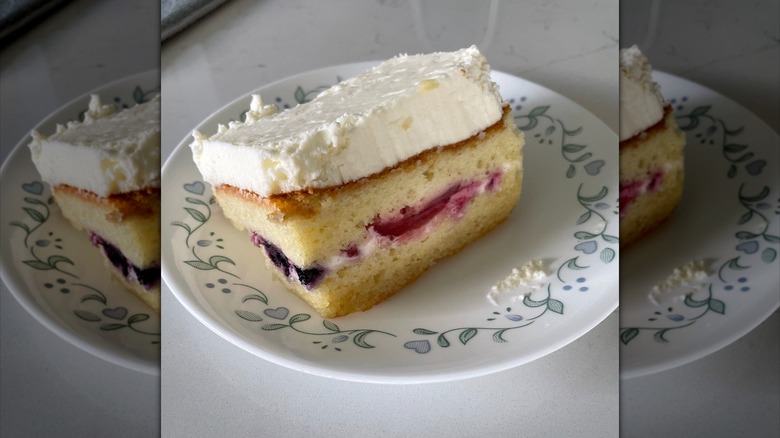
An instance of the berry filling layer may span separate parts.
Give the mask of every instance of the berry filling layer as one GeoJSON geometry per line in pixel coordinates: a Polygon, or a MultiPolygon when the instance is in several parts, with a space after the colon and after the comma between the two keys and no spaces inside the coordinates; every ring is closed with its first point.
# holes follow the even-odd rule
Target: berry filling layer
{"type": "Polygon", "coordinates": [[[121,250],[95,233],[90,231],[89,235],[91,243],[100,249],[104,255],[110,262],[122,275],[128,282],[140,284],[144,289],[148,291],[155,287],[159,283],[160,277],[160,266],[154,266],[143,269],[133,264],[121,251],[121,250]]]}
{"type": "Polygon", "coordinates": [[[381,237],[390,241],[403,240],[408,240],[418,237],[426,231],[427,225],[432,224],[435,218],[441,220],[447,217],[456,220],[462,218],[468,205],[474,197],[486,191],[495,192],[500,185],[502,172],[497,171],[484,179],[453,184],[440,194],[425,202],[414,206],[404,206],[394,215],[387,217],[377,215],[372,223],[366,228],[381,237]]]}
{"type": "Polygon", "coordinates": [[[619,185],[619,217],[622,219],[627,213],[629,207],[638,197],[646,193],[652,193],[657,191],[662,187],[664,172],[661,170],[657,170],[646,177],[642,179],[629,181],[625,182],[621,181],[619,185]]]}
{"type": "Polygon", "coordinates": [[[251,232],[251,241],[257,246],[263,248],[271,261],[285,276],[289,281],[297,281],[309,290],[313,289],[324,276],[326,272],[325,268],[316,265],[309,268],[302,268],[293,263],[283,252],[280,248],[266,240],[255,232],[251,232]]]}
{"type": "Polygon", "coordinates": [[[396,213],[387,217],[377,215],[371,223],[366,226],[368,233],[366,239],[360,244],[349,244],[336,255],[323,264],[316,264],[305,268],[297,265],[289,259],[279,247],[264,238],[256,232],[251,232],[251,239],[255,246],[262,247],[272,263],[290,281],[297,281],[308,290],[313,290],[329,271],[334,270],[349,262],[355,261],[374,251],[379,244],[404,243],[422,236],[447,217],[453,220],[461,219],[471,201],[480,194],[487,192],[497,192],[500,186],[503,172],[498,170],[481,179],[458,182],[450,186],[441,193],[428,200],[413,206],[404,206],[396,213]]]}

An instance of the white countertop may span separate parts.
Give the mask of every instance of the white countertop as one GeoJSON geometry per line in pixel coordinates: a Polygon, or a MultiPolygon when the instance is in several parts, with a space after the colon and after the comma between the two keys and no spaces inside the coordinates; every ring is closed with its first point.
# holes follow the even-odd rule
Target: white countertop
{"type": "MultiPolygon", "coordinates": [[[[498,2],[491,21],[490,2],[475,2],[362,1],[320,2],[267,0],[259,2],[237,0],[229,2],[162,46],[163,124],[163,157],[167,155],[198,123],[225,104],[264,84],[312,69],[358,61],[387,59],[402,52],[415,53],[456,49],[476,43],[494,68],[536,82],[572,99],[617,130],[617,3],[613,0],[590,2],[548,2],[534,6],[498,2]],[[450,13],[439,12],[447,3],[450,13]]],[[[617,317],[614,313],[596,328],[563,349],[525,365],[488,376],[447,383],[411,385],[378,385],[337,381],[296,372],[258,358],[225,341],[191,316],[171,293],[164,294],[162,397],[162,428],[164,436],[429,436],[616,436],[618,424],[617,317]]]]}
{"type": "MultiPolygon", "coordinates": [[[[154,436],[159,435],[159,378],[127,369],[102,360],[76,347],[45,327],[21,306],[3,283],[0,291],[0,437],[40,436],[106,436],[121,437],[154,436]]],[[[0,149],[3,162],[18,142],[45,117],[71,100],[101,85],[132,74],[159,68],[159,5],[152,1],[130,3],[119,0],[96,2],[83,0],[72,2],[1,50],[0,111],[2,115],[0,149]]]]}

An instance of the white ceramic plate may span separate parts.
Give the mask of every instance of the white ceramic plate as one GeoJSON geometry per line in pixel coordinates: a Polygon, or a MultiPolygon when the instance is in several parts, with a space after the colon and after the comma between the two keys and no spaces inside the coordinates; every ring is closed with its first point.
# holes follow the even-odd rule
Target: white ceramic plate
{"type": "Polygon", "coordinates": [[[620,310],[621,376],[627,378],[655,373],[688,363],[724,347],[749,332],[777,309],[780,302],[780,273],[778,257],[780,250],[780,186],[778,180],[780,168],[780,152],[778,135],[751,113],[718,93],[686,80],[656,71],[655,77],[666,99],[673,103],[678,124],[687,136],[684,192],[680,205],[669,220],[650,235],[625,249],[621,261],[621,306],[620,310]],[[688,299],[681,296],[652,300],[649,295],[654,285],[670,276],[673,270],[693,260],[703,260],[710,274],[700,290],[694,290],[688,299]]]}
{"type": "MultiPolygon", "coordinates": [[[[2,184],[0,222],[3,238],[1,271],[4,282],[23,307],[44,325],[69,342],[98,357],[125,367],[150,374],[159,374],[160,340],[160,317],[123,288],[103,265],[102,256],[90,243],[86,234],[75,230],[63,217],[52,200],[49,186],[42,182],[31,160],[28,145],[32,139],[27,135],[18,144],[3,164],[0,174],[2,184]]],[[[53,133],[56,126],[81,117],[88,105],[90,94],[99,94],[104,103],[112,103],[118,107],[131,106],[160,92],[159,71],[151,71],[130,76],[103,86],[66,104],[38,124],[35,129],[44,134],[53,133]]]]}
{"type": "MultiPolygon", "coordinates": [[[[517,123],[526,133],[524,191],[519,205],[506,223],[457,255],[440,262],[416,282],[369,311],[325,321],[273,279],[261,259],[265,253],[252,245],[246,233],[235,229],[226,221],[191,159],[190,138],[183,139],[163,168],[163,278],[179,300],[195,317],[228,341],[262,358],[293,369],[322,376],[355,381],[398,383],[443,381],[482,375],[520,365],[555,351],[589,331],[616,308],[618,256],[617,233],[617,136],[598,119],[571,101],[547,89],[507,74],[493,73],[503,95],[512,105],[517,123]],[[506,295],[494,305],[487,297],[492,285],[505,277],[512,269],[536,258],[547,262],[551,273],[545,288],[524,299],[506,295]]],[[[266,100],[283,108],[312,98],[324,88],[368,69],[374,63],[360,63],[321,69],[280,81],[257,90],[266,100]]],[[[249,93],[206,118],[196,129],[208,134],[215,132],[217,124],[237,119],[249,108],[249,93]]]]}

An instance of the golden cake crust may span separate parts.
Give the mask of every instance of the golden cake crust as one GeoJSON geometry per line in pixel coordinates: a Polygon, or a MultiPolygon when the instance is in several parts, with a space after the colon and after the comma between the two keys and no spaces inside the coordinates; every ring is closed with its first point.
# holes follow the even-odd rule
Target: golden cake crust
{"type": "Polygon", "coordinates": [[[160,207],[160,188],[149,188],[142,190],[111,195],[107,197],[102,197],[90,191],[64,184],[60,184],[53,188],[54,191],[66,195],[79,198],[84,202],[89,203],[103,210],[110,211],[106,216],[107,220],[118,222],[133,217],[146,217],[154,215],[159,215],[160,207]]]}

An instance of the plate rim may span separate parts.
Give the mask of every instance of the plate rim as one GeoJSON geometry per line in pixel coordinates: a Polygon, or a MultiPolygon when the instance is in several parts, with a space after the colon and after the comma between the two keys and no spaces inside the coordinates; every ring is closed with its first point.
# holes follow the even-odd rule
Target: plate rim
{"type": "MultiPolygon", "coordinates": [[[[692,363],[723,349],[745,336],[761,324],[780,308],[780,293],[774,305],[766,308],[764,312],[760,312],[761,318],[753,319],[739,329],[725,337],[720,338],[721,342],[716,343],[691,353],[656,364],[635,367],[630,370],[625,370],[622,364],[619,371],[620,379],[631,379],[660,373],[692,363]]],[[[663,81],[679,81],[685,87],[692,86],[726,101],[741,112],[747,115],[763,128],[772,133],[780,141],[780,135],[762,119],[740,104],[724,94],[686,78],[661,70],[654,70],[653,75],[656,82],[663,81]]],[[[628,353],[621,351],[620,356],[628,353]]],[[[625,347],[621,342],[621,350],[625,347]]]]}

